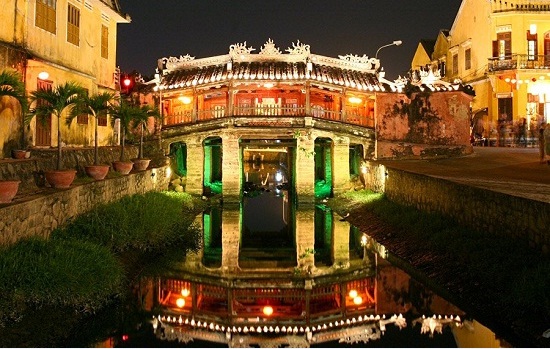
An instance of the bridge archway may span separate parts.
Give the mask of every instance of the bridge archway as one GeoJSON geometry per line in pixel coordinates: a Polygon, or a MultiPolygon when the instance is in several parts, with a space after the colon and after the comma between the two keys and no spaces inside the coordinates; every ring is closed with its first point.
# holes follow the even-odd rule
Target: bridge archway
{"type": "Polygon", "coordinates": [[[331,197],[333,194],[333,140],[329,138],[320,137],[315,139],[314,148],[314,157],[315,179],[315,197],[331,197]]]}

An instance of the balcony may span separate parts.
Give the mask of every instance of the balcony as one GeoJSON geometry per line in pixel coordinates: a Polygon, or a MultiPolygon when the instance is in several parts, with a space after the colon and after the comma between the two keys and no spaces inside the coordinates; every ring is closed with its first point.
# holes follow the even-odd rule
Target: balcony
{"type": "Polygon", "coordinates": [[[306,108],[302,105],[285,106],[273,105],[258,105],[256,106],[234,107],[232,115],[225,106],[220,106],[212,109],[171,113],[164,116],[164,127],[177,125],[192,124],[228,117],[236,116],[241,117],[259,117],[271,118],[282,117],[286,118],[310,116],[314,118],[335,121],[368,128],[374,128],[374,116],[369,116],[349,110],[346,112],[324,109],[319,107],[313,106],[310,112],[306,114],[306,108]]]}
{"type": "Polygon", "coordinates": [[[539,12],[550,11],[550,5],[547,0],[516,0],[512,2],[510,1],[505,2],[501,1],[492,3],[491,5],[493,13],[508,12],[514,11],[531,12],[539,12]]]}
{"type": "Polygon", "coordinates": [[[499,71],[521,69],[550,69],[550,55],[538,55],[516,54],[511,55],[503,57],[489,58],[488,69],[489,72],[494,72],[499,71]]]}

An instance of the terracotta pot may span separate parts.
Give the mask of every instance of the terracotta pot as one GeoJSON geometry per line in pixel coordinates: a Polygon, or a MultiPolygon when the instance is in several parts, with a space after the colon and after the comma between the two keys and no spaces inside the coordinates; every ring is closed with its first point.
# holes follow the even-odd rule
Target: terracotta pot
{"type": "Polygon", "coordinates": [[[88,176],[93,178],[95,180],[103,180],[106,176],[111,166],[107,165],[88,165],[86,166],[85,167],[85,171],[88,176]]]}
{"type": "Polygon", "coordinates": [[[10,203],[16,194],[17,193],[20,182],[21,181],[15,180],[0,180],[0,203],[10,203]]]}
{"type": "Polygon", "coordinates": [[[77,170],[49,170],[45,172],[45,177],[47,182],[54,188],[69,188],[76,176],[77,170]]]}
{"type": "Polygon", "coordinates": [[[117,161],[116,161],[112,163],[115,171],[120,173],[123,174],[129,174],[132,169],[134,165],[133,162],[117,161]]]}
{"type": "Polygon", "coordinates": [[[134,165],[134,170],[138,171],[142,171],[147,169],[151,160],[149,159],[132,159],[132,161],[134,165]]]}
{"type": "Polygon", "coordinates": [[[29,158],[31,153],[25,150],[12,150],[12,157],[15,159],[23,159],[28,158],[27,155],[28,152],[29,154],[29,158]]]}

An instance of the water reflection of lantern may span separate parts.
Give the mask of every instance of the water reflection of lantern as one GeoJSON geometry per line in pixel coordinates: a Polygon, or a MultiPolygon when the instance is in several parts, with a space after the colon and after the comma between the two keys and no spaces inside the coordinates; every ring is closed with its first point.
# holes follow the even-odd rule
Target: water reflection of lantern
{"type": "Polygon", "coordinates": [[[273,313],[273,308],[270,306],[265,306],[263,309],[263,311],[264,315],[269,316],[271,316],[273,313]]]}
{"type": "Polygon", "coordinates": [[[185,300],[183,298],[179,298],[176,300],[176,304],[179,308],[183,308],[185,305],[185,300]]]}
{"type": "Polygon", "coordinates": [[[181,292],[182,296],[186,297],[189,296],[190,292],[187,288],[183,288],[181,292]]]}

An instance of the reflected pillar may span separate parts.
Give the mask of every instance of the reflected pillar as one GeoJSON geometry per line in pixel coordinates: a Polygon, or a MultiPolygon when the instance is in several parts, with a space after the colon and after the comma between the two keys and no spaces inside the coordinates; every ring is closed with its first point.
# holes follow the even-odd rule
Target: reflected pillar
{"type": "Polygon", "coordinates": [[[350,253],[349,248],[350,228],[350,224],[346,221],[341,221],[340,217],[336,216],[333,220],[333,231],[332,254],[333,264],[335,267],[346,268],[350,267],[350,253]]]}
{"type": "MultiPolygon", "coordinates": [[[[225,134],[223,138],[222,172],[223,198],[224,202],[231,202],[235,203],[240,202],[241,163],[239,143],[237,136],[230,134],[225,134]]],[[[229,131],[233,130],[229,127],[229,131]]]]}
{"type": "Polygon", "coordinates": [[[349,150],[349,137],[335,137],[333,148],[333,194],[336,196],[344,193],[350,189],[350,185],[349,150]]]}
{"type": "Polygon", "coordinates": [[[221,265],[222,271],[232,272],[238,270],[239,251],[241,230],[240,221],[240,214],[239,210],[224,210],[222,213],[222,261],[221,265]]]}
{"type": "Polygon", "coordinates": [[[315,260],[314,260],[315,232],[315,212],[314,208],[306,210],[297,210],[296,215],[295,229],[296,235],[296,248],[298,268],[307,273],[313,272],[315,260]]]}
{"type": "Polygon", "coordinates": [[[186,180],[185,191],[190,194],[197,195],[202,195],[203,191],[203,179],[204,157],[204,152],[202,142],[202,140],[195,140],[190,137],[186,141],[187,146],[188,154],[193,155],[187,157],[187,175],[186,180]]]}

